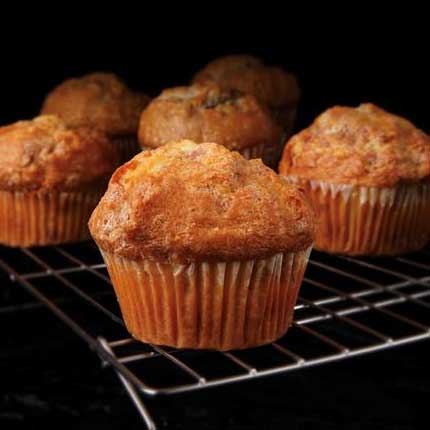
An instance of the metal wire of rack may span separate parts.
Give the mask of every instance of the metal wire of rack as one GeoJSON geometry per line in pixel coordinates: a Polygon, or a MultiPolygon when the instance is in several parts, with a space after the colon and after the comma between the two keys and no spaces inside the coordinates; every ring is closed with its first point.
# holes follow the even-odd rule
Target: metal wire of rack
{"type": "Polygon", "coordinates": [[[91,241],[81,244],[29,249],[12,249],[0,247],[0,266],[13,281],[21,285],[46,306],[91,346],[99,355],[103,361],[114,368],[148,428],[155,429],[155,424],[143,402],[141,394],[149,396],[179,393],[248,380],[342,359],[430,338],[430,249],[398,258],[353,258],[313,252],[301,290],[293,325],[282,339],[269,345],[244,351],[219,352],[181,350],[140,343],[131,338],[125,328],[106,268],[96,247],[91,241]]]}

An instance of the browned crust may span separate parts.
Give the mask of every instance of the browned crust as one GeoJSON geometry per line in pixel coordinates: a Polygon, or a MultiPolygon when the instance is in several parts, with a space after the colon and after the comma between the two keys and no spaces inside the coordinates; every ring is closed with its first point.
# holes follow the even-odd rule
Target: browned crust
{"type": "Polygon", "coordinates": [[[142,93],[131,91],[116,75],[108,73],[93,73],[82,77],[69,79],[60,84],[49,93],[44,102],[41,112],[43,114],[54,114],[60,116],[70,127],[85,126],[95,127],[112,136],[136,134],[140,115],[142,111],[149,102],[149,98],[142,93]]]}
{"type": "Polygon", "coordinates": [[[279,167],[280,173],[307,179],[321,180],[334,183],[381,187],[389,187],[404,182],[417,182],[430,179],[430,138],[410,122],[398,116],[391,114],[372,104],[363,104],[356,108],[338,106],[327,110],[317,118],[311,126],[291,138],[285,147],[279,167]]]}
{"type": "Polygon", "coordinates": [[[101,249],[134,260],[149,258],[159,261],[184,262],[199,260],[218,260],[225,261],[261,258],[280,252],[290,252],[304,250],[313,242],[315,227],[313,212],[300,191],[270,169],[264,166],[260,160],[246,160],[235,152],[231,152],[222,146],[211,143],[196,144],[189,141],[172,142],[157,149],[143,152],[117,170],[111,179],[107,192],[92,215],[89,225],[91,234],[101,249]]]}
{"type": "Polygon", "coordinates": [[[210,81],[214,81],[225,88],[232,88],[255,96],[258,100],[271,108],[277,108],[297,105],[300,97],[300,90],[295,76],[278,67],[273,67],[267,66],[258,58],[246,55],[231,55],[216,59],[208,64],[194,76],[193,83],[202,83],[210,81]]]}
{"type": "Polygon", "coordinates": [[[41,116],[29,121],[20,121],[11,125],[0,127],[0,190],[7,190],[24,191],[46,189],[57,189],[66,191],[77,190],[105,183],[119,163],[119,158],[116,148],[102,132],[84,127],[69,129],[57,116],[41,116]]]}
{"type": "Polygon", "coordinates": [[[199,143],[204,142],[215,142],[232,150],[236,150],[257,145],[277,146],[281,138],[282,131],[272,118],[268,110],[257,102],[253,96],[241,94],[234,90],[222,90],[214,84],[172,88],[163,91],[160,96],[153,100],[142,114],[138,133],[139,141],[142,146],[155,148],[174,140],[189,139],[199,143]]]}

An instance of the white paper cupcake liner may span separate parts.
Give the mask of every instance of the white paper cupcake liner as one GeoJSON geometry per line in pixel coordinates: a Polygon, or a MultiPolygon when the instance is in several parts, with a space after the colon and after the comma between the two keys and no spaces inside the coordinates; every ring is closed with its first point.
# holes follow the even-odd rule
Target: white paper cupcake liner
{"type": "Polygon", "coordinates": [[[424,246],[430,237],[430,183],[402,184],[394,187],[384,188],[331,184],[326,182],[313,180],[307,181],[289,176],[289,181],[298,185],[303,189],[313,205],[319,219],[319,227],[314,248],[330,252],[357,255],[396,255],[419,250],[424,246]]]}
{"type": "Polygon", "coordinates": [[[98,203],[103,193],[101,190],[88,192],[41,192],[37,191],[27,192],[0,191],[0,243],[12,246],[36,246],[81,241],[89,238],[87,223],[92,212],[98,203]]]}
{"type": "Polygon", "coordinates": [[[160,263],[150,260],[132,261],[103,251],[103,256],[113,283],[127,328],[136,339],[146,342],[182,348],[226,350],[251,347],[271,342],[280,337],[285,333],[292,321],[295,303],[310,253],[310,249],[302,252],[292,253],[280,253],[266,259],[258,260],[223,262],[202,262],[185,265],[160,263]]]}
{"type": "Polygon", "coordinates": [[[237,150],[243,157],[249,160],[249,159],[253,159],[264,158],[265,155],[267,151],[267,145],[263,144],[257,144],[259,145],[255,145],[243,148],[237,150]]]}

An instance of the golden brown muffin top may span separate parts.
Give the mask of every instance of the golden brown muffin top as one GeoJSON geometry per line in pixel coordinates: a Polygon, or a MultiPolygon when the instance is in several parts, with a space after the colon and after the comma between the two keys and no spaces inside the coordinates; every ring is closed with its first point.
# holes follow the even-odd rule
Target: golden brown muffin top
{"type": "Polygon", "coordinates": [[[282,174],[295,175],[301,178],[320,180],[334,183],[381,187],[389,187],[402,182],[416,182],[430,177],[430,141],[428,136],[414,126],[411,122],[396,115],[391,114],[372,104],[362,104],[356,108],[344,107],[334,107],[321,114],[310,127],[293,136],[285,147],[279,170],[282,174]]]}
{"type": "Polygon", "coordinates": [[[79,190],[106,182],[119,163],[119,157],[116,149],[102,132],[84,127],[69,129],[62,120],[55,116],[40,116],[28,121],[20,121],[7,126],[0,127],[0,190],[22,191],[58,189],[64,191],[79,190]]]}
{"type": "Polygon", "coordinates": [[[116,136],[136,134],[141,112],[149,102],[149,98],[144,94],[130,90],[116,75],[108,73],[92,73],[79,78],[67,79],[46,96],[41,112],[43,114],[54,114],[60,116],[70,127],[85,126],[96,127],[111,136],[116,136]]]}
{"type": "Polygon", "coordinates": [[[314,237],[314,215],[307,201],[296,187],[290,186],[287,181],[262,164],[261,160],[246,160],[240,154],[213,143],[196,144],[188,139],[167,144],[155,150],[144,151],[119,168],[113,175],[106,193],[92,215],[89,225],[92,236],[102,250],[135,260],[146,258],[181,263],[198,260],[236,260],[260,258],[280,252],[304,250],[311,245],[314,237]]]}
{"type": "Polygon", "coordinates": [[[255,96],[258,100],[271,108],[277,108],[296,105],[300,97],[300,90],[296,78],[291,74],[278,67],[273,67],[267,66],[258,58],[246,55],[231,55],[218,58],[208,64],[194,76],[193,82],[197,83],[201,83],[209,81],[214,81],[225,88],[232,88],[255,96]]]}
{"type": "Polygon", "coordinates": [[[159,97],[155,98],[143,112],[140,121],[138,136],[142,146],[155,148],[174,140],[189,139],[199,143],[206,142],[216,142],[232,150],[240,149],[258,144],[264,144],[269,146],[278,144],[282,136],[282,130],[275,122],[267,109],[259,104],[253,96],[241,94],[235,90],[222,90],[214,84],[194,85],[187,87],[178,87],[164,90],[159,97]]]}

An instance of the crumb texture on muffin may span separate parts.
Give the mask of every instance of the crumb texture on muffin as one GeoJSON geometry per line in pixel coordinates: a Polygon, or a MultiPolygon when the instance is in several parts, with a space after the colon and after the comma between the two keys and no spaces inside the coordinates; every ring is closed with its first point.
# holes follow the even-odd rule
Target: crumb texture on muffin
{"type": "Polygon", "coordinates": [[[89,226],[92,235],[102,250],[133,260],[148,258],[179,263],[200,260],[238,260],[267,257],[279,252],[302,251],[309,247],[313,241],[315,228],[313,211],[300,191],[270,169],[264,166],[260,160],[246,160],[237,153],[231,152],[222,146],[211,143],[196,144],[185,140],[168,144],[156,150],[145,151],[118,169],[111,179],[108,190],[91,217],[89,226]]]}
{"type": "Polygon", "coordinates": [[[178,87],[164,90],[159,97],[155,98],[143,112],[140,120],[139,133],[139,140],[142,146],[153,147],[158,147],[174,140],[189,139],[199,143],[204,142],[216,142],[233,150],[238,150],[256,145],[275,146],[282,137],[282,130],[273,120],[267,109],[259,104],[253,96],[243,94],[233,89],[222,89],[214,84],[197,85],[187,87],[178,87]]]}
{"type": "Polygon", "coordinates": [[[285,147],[279,169],[282,174],[295,176],[308,180],[319,180],[334,183],[381,187],[389,187],[401,183],[419,182],[430,178],[430,141],[428,136],[407,120],[384,110],[372,104],[362,104],[356,108],[337,106],[329,109],[320,115],[311,126],[292,137],[285,147]]]}
{"type": "Polygon", "coordinates": [[[92,186],[102,180],[105,184],[108,178],[119,163],[117,151],[107,138],[102,132],[84,127],[69,129],[59,117],[48,115],[44,115],[28,121],[20,121],[7,126],[0,127],[0,190],[27,191],[43,189],[57,189],[65,191],[81,190],[87,186],[92,186]]]}
{"type": "Polygon", "coordinates": [[[216,59],[208,64],[194,76],[193,83],[201,83],[212,81],[217,83],[225,88],[233,88],[253,95],[261,102],[272,108],[277,108],[289,105],[296,105],[300,97],[300,90],[296,78],[291,74],[278,67],[271,67],[266,65],[258,58],[247,55],[231,55],[216,59]]]}
{"type": "Polygon", "coordinates": [[[149,98],[142,93],[133,91],[126,86],[116,75],[108,73],[92,73],[79,78],[71,78],[58,85],[45,99],[41,112],[43,114],[55,114],[61,117],[70,127],[83,126],[95,127],[110,135],[116,136],[136,133],[141,112],[149,102],[149,98]]]}

